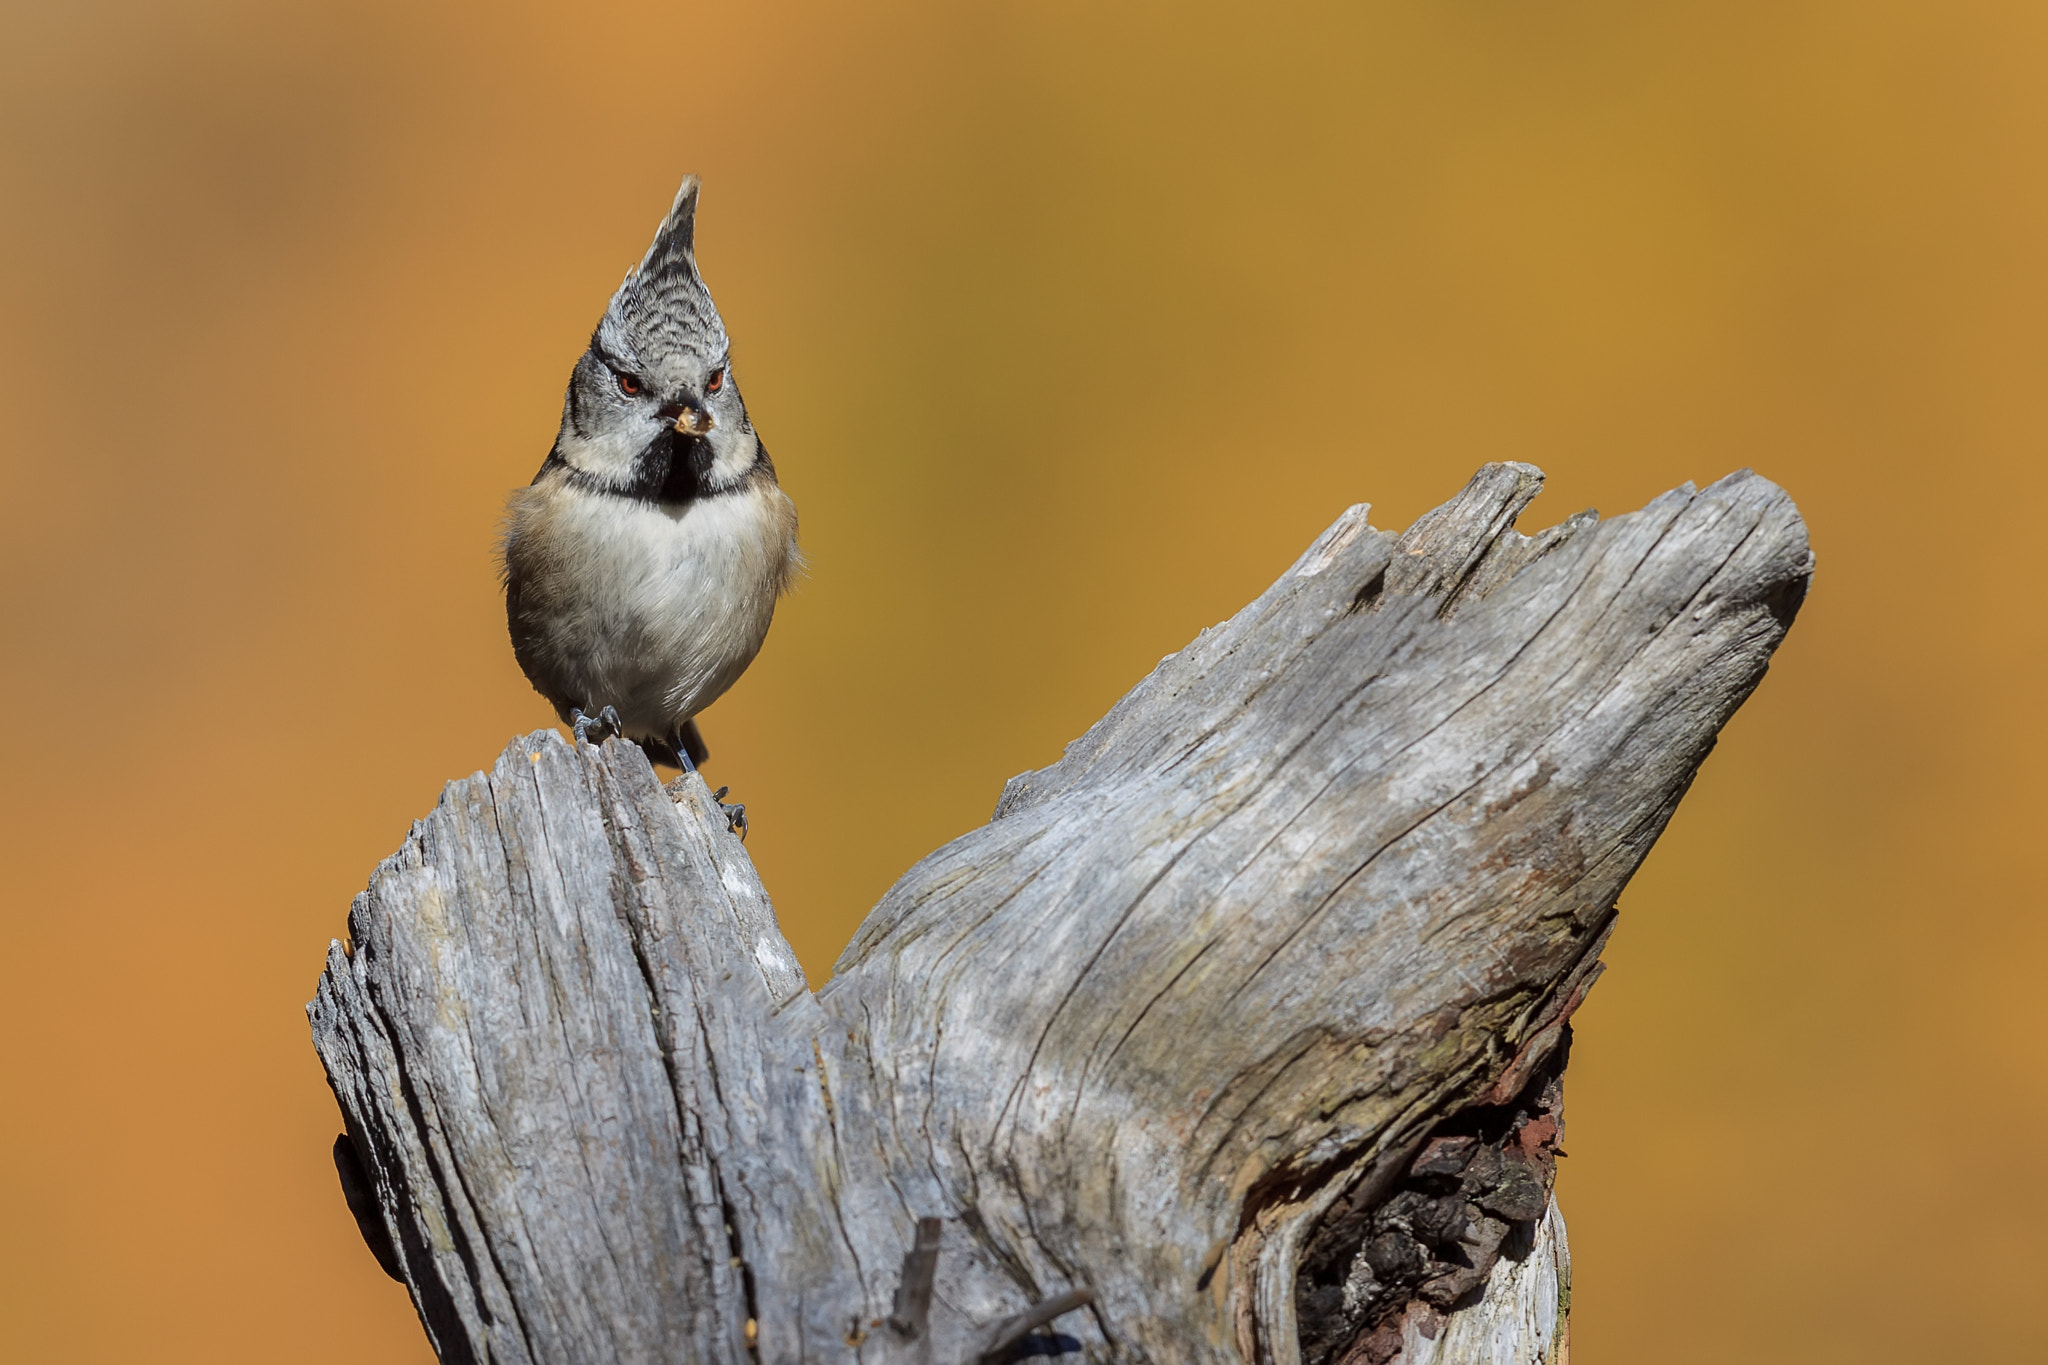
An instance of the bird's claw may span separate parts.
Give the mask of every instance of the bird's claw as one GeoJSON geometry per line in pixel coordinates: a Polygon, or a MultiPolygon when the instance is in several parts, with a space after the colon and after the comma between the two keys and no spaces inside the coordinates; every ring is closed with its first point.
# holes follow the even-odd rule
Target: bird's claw
{"type": "Polygon", "coordinates": [[[730,790],[729,786],[721,786],[711,794],[727,818],[729,831],[735,833],[744,843],[749,830],[744,803],[727,803],[723,799],[730,790]]]}
{"type": "Polygon", "coordinates": [[[571,709],[571,727],[577,743],[601,743],[605,738],[622,735],[622,721],[614,706],[606,705],[595,715],[588,715],[579,709],[571,709]],[[592,735],[593,731],[599,732],[593,740],[592,735]]]}

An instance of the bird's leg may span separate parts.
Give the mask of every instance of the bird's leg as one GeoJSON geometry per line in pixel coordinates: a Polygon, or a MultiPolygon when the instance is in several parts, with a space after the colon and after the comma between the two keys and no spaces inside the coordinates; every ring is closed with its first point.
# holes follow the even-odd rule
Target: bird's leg
{"type": "Polygon", "coordinates": [[[580,744],[586,742],[597,743],[608,737],[620,735],[622,731],[622,721],[614,707],[606,704],[596,716],[587,715],[579,708],[571,708],[571,725],[576,742],[580,744]],[[600,731],[595,740],[591,738],[591,731],[600,731]]]}
{"type": "Polygon", "coordinates": [[[730,789],[726,786],[722,786],[711,794],[727,818],[729,830],[737,835],[743,843],[747,836],[749,828],[746,816],[746,806],[742,803],[727,803],[723,799],[730,789]]]}
{"type": "Polygon", "coordinates": [[[674,746],[678,754],[685,758],[687,770],[695,771],[707,761],[710,753],[694,718],[684,722],[680,728],[674,746]]]}

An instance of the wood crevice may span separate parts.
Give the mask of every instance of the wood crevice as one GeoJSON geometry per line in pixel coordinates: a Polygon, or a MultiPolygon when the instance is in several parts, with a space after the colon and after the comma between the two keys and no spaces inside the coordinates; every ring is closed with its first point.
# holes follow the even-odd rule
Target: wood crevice
{"type": "Polygon", "coordinates": [[[1537,1360],[1562,1342],[1570,1260],[1551,1189],[1572,1017],[1595,978],[1623,891],[1805,600],[1813,559],[1791,500],[1749,472],[1605,521],[1585,513],[1531,537],[1513,530],[1542,477],[1529,465],[1494,465],[1397,538],[1352,507],[1247,608],[1166,657],[1053,765],[1007,782],[992,818],[907,872],[853,937],[826,989],[809,992],[745,853],[695,775],[661,787],[639,749],[531,735],[449,790],[359,896],[308,1010],[347,1129],[337,1168],[368,1241],[380,1228],[442,1360],[501,1365],[970,1364],[1028,1347],[1116,1365],[1475,1365],[1498,1334],[1537,1360]],[[883,1283],[909,1249],[926,1269],[883,1283]]]}

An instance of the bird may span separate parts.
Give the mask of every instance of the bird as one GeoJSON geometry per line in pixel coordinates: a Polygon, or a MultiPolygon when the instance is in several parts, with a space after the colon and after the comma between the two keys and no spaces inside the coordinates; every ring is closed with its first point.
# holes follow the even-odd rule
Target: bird
{"type": "Polygon", "coordinates": [[[527,678],[581,741],[608,732],[636,742],[656,762],[695,771],[709,756],[695,717],[733,685],[761,650],[777,603],[802,568],[795,505],[782,488],[741,396],[725,325],[698,270],[693,236],[700,181],[687,175],[644,256],[625,276],[571,372],[557,436],[534,479],[509,497],[502,541],[502,577],[512,651],[527,678]]]}

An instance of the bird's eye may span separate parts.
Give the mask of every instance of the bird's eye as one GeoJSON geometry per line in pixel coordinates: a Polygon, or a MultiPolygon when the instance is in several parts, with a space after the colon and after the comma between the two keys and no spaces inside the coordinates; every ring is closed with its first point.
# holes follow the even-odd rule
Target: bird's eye
{"type": "Polygon", "coordinates": [[[617,375],[618,386],[622,393],[629,396],[637,396],[641,391],[641,384],[637,377],[622,373],[617,375]]]}
{"type": "Polygon", "coordinates": [[[706,385],[706,392],[714,394],[720,391],[724,384],[727,372],[726,367],[722,366],[713,372],[706,385]]]}

